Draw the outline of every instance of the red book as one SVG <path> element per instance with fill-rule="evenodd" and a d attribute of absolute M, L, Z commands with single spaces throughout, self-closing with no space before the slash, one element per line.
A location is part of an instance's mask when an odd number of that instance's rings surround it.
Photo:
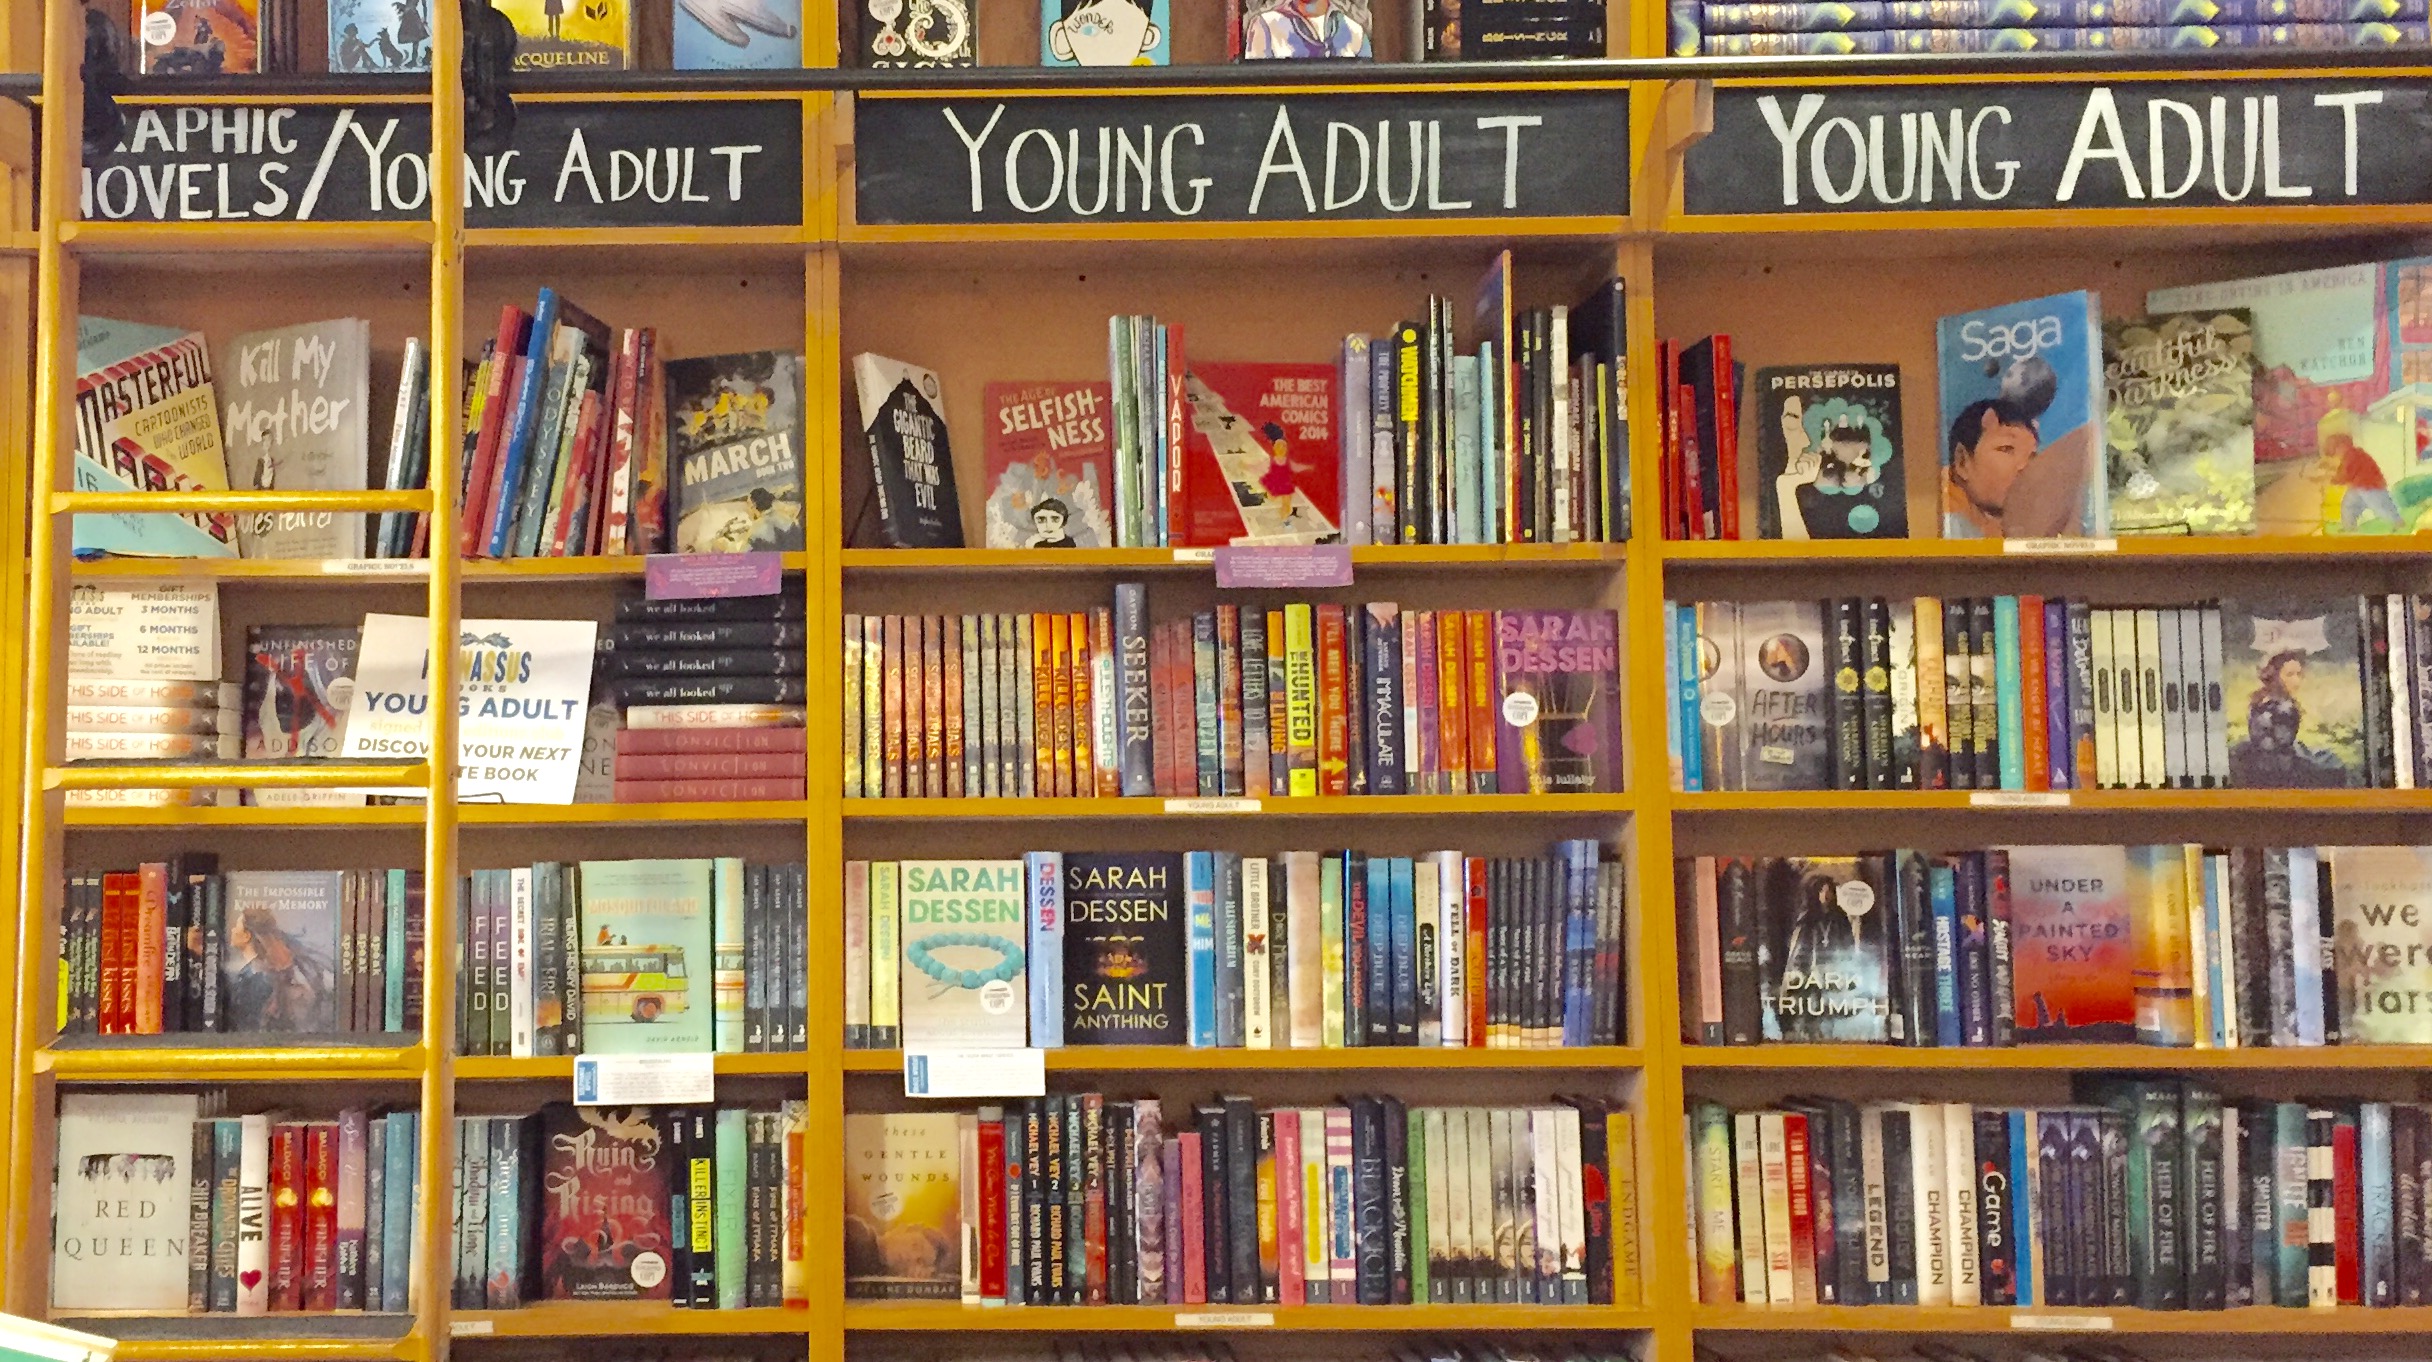
<path fill-rule="evenodd" d="M 1497 722 L 1499 699 L 1494 685 L 1493 654 L 1494 644 L 1491 611 L 1467 611 L 1464 627 L 1468 674 L 1465 688 L 1470 708 L 1467 729 L 1469 747 L 1468 764 L 1472 789 L 1478 793 L 1497 793 Z"/>
<path fill-rule="evenodd" d="M 806 754 L 797 751 L 766 753 L 710 753 L 643 755 L 618 753 L 614 760 L 614 777 L 621 781 L 646 781 L 767 778 L 803 780 L 806 774 Z"/>
<path fill-rule="evenodd" d="M 1182 1183 L 1179 1201 L 1179 1223 L 1183 1248 L 1182 1279 L 1182 1303 L 1194 1305 L 1207 1303 L 1207 1265 L 1205 1259 L 1205 1211 L 1201 1167 L 1201 1136 L 1196 1132 L 1185 1132 L 1173 1137 L 1179 1149 L 1179 1169 Z M 1167 1270 L 1171 1272 L 1174 1266 L 1169 1261 Z"/>
<path fill-rule="evenodd" d="M 944 663 L 942 675 L 944 796 L 960 798 L 971 792 L 966 790 L 964 776 L 965 744 L 963 678 L 963 631 L 969 624 L 968 616 L 942 616 L 941 650 Z"/>
<path fill-rule="evenodd" d="M 621 729 L 615 736 L 615 750 L 619 757 L 727 754 L 777 754 L 806 752 L 806 729 L 796 727 L 780 728 L 659 730 Z"/>
<path fill-rule="evenodd" d="M 1174 715 L 1177 699 L 1170 689 L 1169 663 L 1170 629 L 1167 624 L 1152 624 L 1149 629 L 1152 720 L 1153 788 L 1158 796 L 1171 796 L 1174 792 Z"/>
<path fill-rule="evenodd" d="M 1241 647 L 1240 606 L 1219 605 L 1216 614 L 1218 679 L 1217 683 L 1220 711 L 1222 795 L 1230 797 L 1248 794 L 1246 784 L 1246 751 L 1243 739 L 1245 718 L 1241 697 L 1243 666 Z"/>
<path fill-rule="evenodd" d="M 304 1132 L 301 1124 L 283 1122 L 272 1126 L 270 1152 L 270 1311 L 292 1312 L 303 1308 L 303 1269 L 304 1199 L 306 1192 Z"/>
<path fill-rule="evenodd" d="M 921 731 L 925 794 L 932 799 L 946 794 L 943 777 L 944 745 L 943 673 L 943 639 L 945 622 L 942 616 L 923 616 L 921 649 L 923 726 Z"/>
<path fill-rule="evenodd" d="M 1783 1115 L 1792 1241 L 1792 1267 L 1795 1303 L 1804 1306 L 1816 1304 L 1816 1242 L 1815 1209 L 1812 1198 L 1810 1152 L 1807 1116 L 1793 1112 Z"/>
<path fill-rule="evenodd" d="M 1316 605 L 1319 721 L 1318 725 L 1320 794 L 1328 796 L 1348 795 L 1348 742 L 1346 624 L 1345 607 L 1334 602 Z"/>
<path fill-rule="evenodd" d="M 1274 1136 L 1274 1183 L 1276 1190 L 1276 1272 L 1278 1301 L 1289 1306 L 1305 1302 L 1304 1248 L 1306 1223 L 1301 1174 L 1302 1133 L 1299 1109 L 1281 1107 L 1272 1113 Z"/>
<path fill-rule="evenodd" d="M 1443 772 L 1442 787 L 1446 793 L 1465 794 L 1472 792 L 1469 729 L 1471 707 L 1466 686 L 1469 670 L 1463 611 L 1430 611 L 1430 627 L 1437 640 L 1437 689 L 1439 749 Z"/>
<path fill-rule="evenodd" d="M 1103 1305 L 1108 1301 L 1108 1212 L 1106 1196 L 1109 1164 L 1116 1157 L 1118 1145 L 1115 1132 L 1105 1124 L 1103 1095 L 1095 1092 L 1081 1095 L 1085 1143 L 1089 1140 L 1089 1132 L 1096 1131 L 1097 1155 L 1093 1158 L 1083 1153 L 1083 1240 L 1085 1257 L 1084 1304 Z"/>
<path fill-rule="evenodd" d="M 1172 509 L 1171 526 L 1175 545 L 1217 546 L 1238 543 L 1312 543 L 1339 532 L 1342 497 L 1340 453 L 1333 412 L 1336 366 L 1327 364 L 1209 363 L 1191 366 L 1184 395 L 1189 415 L 1178 431 L 1181 502 Z M 1177 382 L 1183 378 L 1183 366 L 1169 357 L 1169 372 Z"/>
<path fill-rule="evenodd" d="M 1735 540 L 1740 539 L 1738 470 L 1739 430 L 1736 406 L 1737 388 L 1729 334 L 1717 333 L 1713 336 L 1712 358 L 1718 473 L 1718 502 L 1720 539 Z"/>
<path fill-rule="evenodd" d="M 1007 1292 L 1007 1230 L 1006 1226 L 1007 1146 L 1004 1123 L 1001 1115 L 980 1119 L 977 1131 L 978 1161 L 981 1183 L 979 1198 L 980 1288 L 983 1299 L 1002 1302 Z"/>
<path fill-rule="evenodd" d="M 2040 596 L 2019 596 L 2020 659 L 2024 745 L 2023 757 L 2025 788 L 2033 792 L 2051 789 L 2048 725 L 2048 689 L 2046 681 L 2046 645 L 2044 621 L 2044 599 Z"/>
<path fill-rule="evenodd" d="M 616 780 L 613 785 L 613 802 L 624 803 L 724 802 L 735 801 L 797 801 L 806 798 L 806 778 L 785 779 Z"/>
<path fill-rule="evenodd" d="M 638 356 L 638 333 L 630 328 L 621 331 L 609 381 L 610 418 L 599 531 L 590 539 L 594 553 L 621 554 L 632 552 L 628 537 L 632 506 L 632 464 L 636 451 L 636 409 Z"/>
<path fill-rule="evenodd" d="M 305 1142 L 304 1240 L 305 1258 L 303 1309 L 328 1312 L 337 1308 L 337 1245 L 338 1133 L 336 1122 L 316 1121 L 303 1126 Z"/>
<path fill-rule="evenodd" d="M 1158 688 L 1160 724 L 1170 723 L 1170 730 L 1163 733 L 1166 743 L 1166 774 L 1162 793 L 1170 797 L 1189 797 L 1197 795 L 1196 755 L 1197 711 L 1190 621 L 1178 619 L 1163 626 L 1165 634 L 1164 669 Z"/>
<path fill-rule="evenodd" d="M 141 894 L 138 874 L 120 872 L 103 875 L 99 1030 L 104 1034 L 132 1034 L 135 1014 L 134 985 L 138 948 L 137 938 Z"/>
<path fill-rule="evenodd" d="M 2360 1197 L 2358 1151 L 2358 1116 L 2353 1106 L 2340 1109 L 2333 1131 L 2333 1192 L 2336 1286 L 2338 1303 L 2343 1306 L 2361 1305 L 2360 1235 Z"/>
<path fill-rule="evenodd" d="M 1166 520 L 1174 545 L 1188 542 L 1178 537 L 1186 517 L 1184 482 L 1186 474 L 1186 426 L 1191 422 L 1187 394 L 1190 378 L 1184 344 L 1184 327 L 1179 323 L 1161 324 L 1166 341 L 1166 387 L 1163 404 L 1167 450 L 1173 451 L 1163 491 Z"/>
<path fill-rule="evenodd" d="M 1075 739 L 1071 615 L 1059 612 L 1040 617 L 1048 645 L 1043 658 L 1042 698 L 1046 700 L 1050 724 L 1042 775 L 1051 776 L 1056 797 L 1073 797 L 1079 792 L 1075 783 L 1074 744 Z"/>
<path fill-rule="evenodd" d="M 1664 538 L 1674 541 L 1686 540 L 1686 519 L 1683 509 L 1684 480 L 1679 455 L 1677 408 L 1667 397 L 1678 386 L 1674 343 L 1669 340 L 1657 342 L 1655 363 L 1658 388 L 1658 423 L 1660 488 Z M 1517 505 L 1516 490 L 1512 504 Z"/>
<path fill-rule="evenodd" d="M 600 392 L 587 390 L 579 400 L 576 431 L 566 453 L 569 463 L 566 484 L 555 521 L 550 528 L 547 555 L 561 557 L 584 552 L 583 539 L 588 536 L 592 488 L 598 464 L 599 441 L 604 429 L 605 412 Z"/>
<path fill-rule="evenodd" d="M 484 556 L 499 493 L 498 459 L 505 427 L 511 414 L 509 396 L 519 389 L 529 317 L 518 306 L 503 305 L 493 347 L 493 359 L 480 429 L 470 459 L 466 461 L 460 499 L 460 552 L 465 556 Z"/>
<path fill-rule="evenodd" d="M 1464 954 L 1465 996 L 1468 1009 L 1466 1044 L 1472 1048 L 1484 1048 L 1488 1043 L 1487 946 L 1489 904 L 1487 890 L 1487 862 L 1485 858 L 1472 856 L 1464 860 L 1466 883 L 1465 902 L 1467 948 Z"/>
<path fill-rule="evenodd" d="M 1683 382 L 1674 388 L 1675 423 L 1678 429 L 1677 447 L 1682 476 L 1683 510 L 1687 524 L 1685 539 L 1706 540 L 1707 519 L 1705 512 L 1707 492 L 1703 485 L 1694 389 Z"/>

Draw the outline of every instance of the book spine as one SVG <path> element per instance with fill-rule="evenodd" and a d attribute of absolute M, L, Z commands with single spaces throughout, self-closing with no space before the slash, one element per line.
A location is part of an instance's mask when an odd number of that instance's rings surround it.
<path fill-rule="evenodd" d="M 1319 793 L 1330 796 L 1348 795 L 1348 685 L 1350 674 L 1345 607 L 1327 602 L 1316 607 L 1318 758 Z"/>
<path fill-rule="evenodd" d="M 1830 742 L 1832 771 L 1835 789 L 1866 789 L 1865 736 L 1861 631 L 1862 600 L 1845 597 L 1830 600 L 1825 611 L 1827 637 L 1831 716 Z"/>
<path fill-rule="evenodd" d="M 2044 630 L 2045 602 L 2040 596 L 2027 595 L 2014 598 L 2017 621 L 2017 662 L 2020 679 L 2020 718 L 2023 789 L 2038 791 L 2066 787 L 2065 779 L 2055 783 L 2053 757 L 2067 745 L 2050 742 L 2051 709 Z M 2061 694 L 2060 712 L 2065 713 L 2065 693 Z"/>
<path fill-rule="evenodd" d="M 2025 746 L 2026 706 L 2023 692 L 2019 597 L 2005 595 L 1991 598 L 1993 628 L 1992 643 L 1998 752 L 1998 789 L 2021 790 L 2029 788 L 2026 779 L 2027 755 Z"/>

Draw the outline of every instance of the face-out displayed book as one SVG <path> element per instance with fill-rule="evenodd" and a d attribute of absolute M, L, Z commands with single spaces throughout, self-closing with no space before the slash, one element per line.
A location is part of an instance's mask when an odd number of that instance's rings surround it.
<path fill-rule="evenodd" d="M 1168 0 L 1040 0 L 1041 65 L 1049 67 L 1108 67 L 1161 66 L 1170 64 Z"/>
<path fill-rule="evenodd" d="M 1115 545 L 1112 517 L 1113 482 L 1112 401 L 1110 385 L 1104 382 L 989 382 L 984 388 L 985 548 L 1107 548 Z"/>
<path fill-rule="evenodd" d="M 1182 379 L 1186 428 L 1181 475 L 1183 502 L 1172 510 L 1175 543 L 1187 545 L 1310 544 L 1339 540 L 1342 491 L 1332 397 L 1336 376 L 1333 366 L 1193 361 Z"/>
<path fill-rule="evenodd" d="M 929 0 L 924 4 L 912 5 L 905 0 L 860 0 L 857 16 L 859 65 L 866 68 L 915 68 L 972 66 L 976 60 L 976 7 L 968 0 Z"/>
<path fill-rule="evenodd" d="M 78 318 L 75 491 L 225 491 L 229 484 L 210 352 L 202 333 L 95 317 Z M 232 557 L 238 552 L 239 530 L 235 515 L 125 515 L 98 513 L 73 517 L 75 552 L 164 557 Z"/>
<path fill-rule="evenodd" d="M 2254 404 L 2256 335 L 2249 313 L 2239 308 L 2164 314 L 2107 322 L 2104 333 L 2108 494 L 2112 533 L 2119 535 L 2239 535 L 2255 530 Z"/>
<path fill-rule="evenodd" d="M 1848 364 L 1758 368 L 1754 373 L 1757 517 L 1760 538 L 1792 540 L 1855 539 L 1900 539 L 1908 536 L 1906 466 L 1901 456 L 1900 370 L 1896 364 Z"/>
<path fill-rule="evenodd" d="M 131 8 L 138 70 L 145 75 L 198 76 L 252 74 L 263 70 L 262 0 L 138 0 Z"/>
<path fill-rule="evenodd" d="M 901 988 L 905 1044 L 1013 1048 L 1025 1045 L 1027 1016 L 1024 863 L 1011 861 L 905 861 L 901 868 Z"/>
<path fill-rule="evenodd" d="M 328 69 L 334 73 L 398 73 L 428 71 L 432 36 L 429 0 L 328 0 Z"/>
<path fill-rule="evenodd" d="M 673 6 L 673 63 L 676 70 L 794 69 L 801 67 L 801 0 L 676 0 Z"/>
<path fill-rule="evenodd" d="M 844 1116 L 844 1292 L 849 1299 L 957 1299 L 960 1293 L 964 1229 L 960 1219 L 958 1118 L 951 1112 L 853 1113 Z"/>
<path fill-rule="evenodd" d="M 56 1180 L 50 1303 L 54 1310 L 182 1312 L 188 1304 L 188 1199 L 198 1099 L 194 1093 L 118 1093 L 67 1092 L 60 1094 L 56 1144 Z"/>
<path fill-rule="evenodd" d="M 224 455 L 234 483 L 249 490 L 306 491 L 362 489 L 369 484 L 370 322 L 348 318 L 236 335 L 226 349 L 220 381 Z M 244 557 L 313 560 L 361 557 L 366 551 L 363 513 L 285 511 L 250 514 L 239 520 Z"/>
<path fill-rule="evenodd" d="M 513 68 L 518 71 L 625 70 L 634 65 L 634 0 L 497 0 L 495 7 L 513 23 L 517 37 Z"/>
<path fill-rule="evenodd" d="M 714 1044 L 712 863 L 706 860 L 585 861 L 581 865 L 580 952 L 583 1046 L 593 1054 L 639 1054 L 713 1051 Z"/>
<path fill-rule="evenodd" d="M 671 472 L 675 485 L 676 551 L 688 554 L 802 550 L 804 465 L 803 356 L 767 351 L 665 362 Z"/>
<path fill-rule="evenodd" d="M 943 403 L 943 388 L 937 373 L 900 361 L 866 353 L 853 357 L 853 373 L 868 459 L 866 469 L 849 458 L 846 503 L 847 544 L 904 548 L 951 548 L 963 545 L 963 530 Z"/>
<path fill-rule="evenodd" d="M 2098 295 L 2081 291 L 1943 317 L 1937 325 L 1942 482 L 1942 536 L 1957 539 L 2098 536 L 2107 533 L 2101 311 Z"/>

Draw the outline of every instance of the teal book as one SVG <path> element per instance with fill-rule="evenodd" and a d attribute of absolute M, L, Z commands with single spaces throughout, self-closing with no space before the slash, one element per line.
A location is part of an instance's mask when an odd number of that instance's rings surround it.
<path fill-rule="evenodd" d="M 713 1000 L 711 991 L 696 985 L 698 970 L 713 959 L 712 862 L 706 858 L 584 862 L 581 866 L 581 914 L 580 986 L 585 1052 L 599 1054 L 706 1052 L 713 1050 Z"/>
<path fill-rule="evenodd" d="M 716 1255 L 714 1270 L 718 1309 L 745 1308 L 747 1255 L 741 1249 L 746 1242 L 745 1213 L 748 1184 L 747 1111 L 741 1108 L 721 1108 L 716 1112 L 714 1167 L 716 1190 L 716 1222 L 713 1241 L 724 1250 Z"/>
<path fill-rule="evenodd" d="M 393 1112 L 386 1117 L 388 1134 L 384 1150 L 385 1167 L 380 1189 L 383 1199 L 383 1266 L 382 1299 L 398 1310 L 408 1298 L 416 1199 L 414 1195 L 418 1152 L 418 1112 Z"/>
<path fill-rule="evenodd" d="M 745 1018 L 745 887 L 744 864 L 741 858 L 719 857 L 712 865 L 713 941 L 714 970 L 712 999 L 714 1048 L 721 1053 L 741 1053 L 744 1048 Z"/>
<path fill-rule="evenodd" d="M 385 959 L 389 964 L 384 974 L 383 1031 L 400 1032 L 405 1030 L 405 1000 L 411 968 L 407 948 L 407 921 L 409 914 L 408 872 L 403 869 L 390 869 L 386 876 Z"/>
<path fill-rule="evenodd" d="M 904 1048 L 931 1046 L 1022 1048 L 1026 1042 L 1028 1020 L 1025 874 L 1022 860 L 993 861 L 906 861 L 901 863 L 901 1004 Z"/>
<path fill-rule="evenodd" d="M 2019 605 L 2016 595 L 1994 596 L 1996 712 L 1998 728 L 2000 789 L 2013 791 L 2026 789 L 2024 711 L 2022 683 Z"/>
<path fill-rule="evenodd" d="M 1189 1043 L 1195 1048 L 1213 1048 L 1220 1043 L 1214 1008 L 1217 986 L 1217 963 L 1214 918 L 1215 907 L 1214 856 L 1209 852 L 1194 851 L 1185 854 L 1186 903 L 1188 915 L 1187 934 Z M 1357 962 L 1346 962 L 1347 967 L 1357 967 Z"/>

